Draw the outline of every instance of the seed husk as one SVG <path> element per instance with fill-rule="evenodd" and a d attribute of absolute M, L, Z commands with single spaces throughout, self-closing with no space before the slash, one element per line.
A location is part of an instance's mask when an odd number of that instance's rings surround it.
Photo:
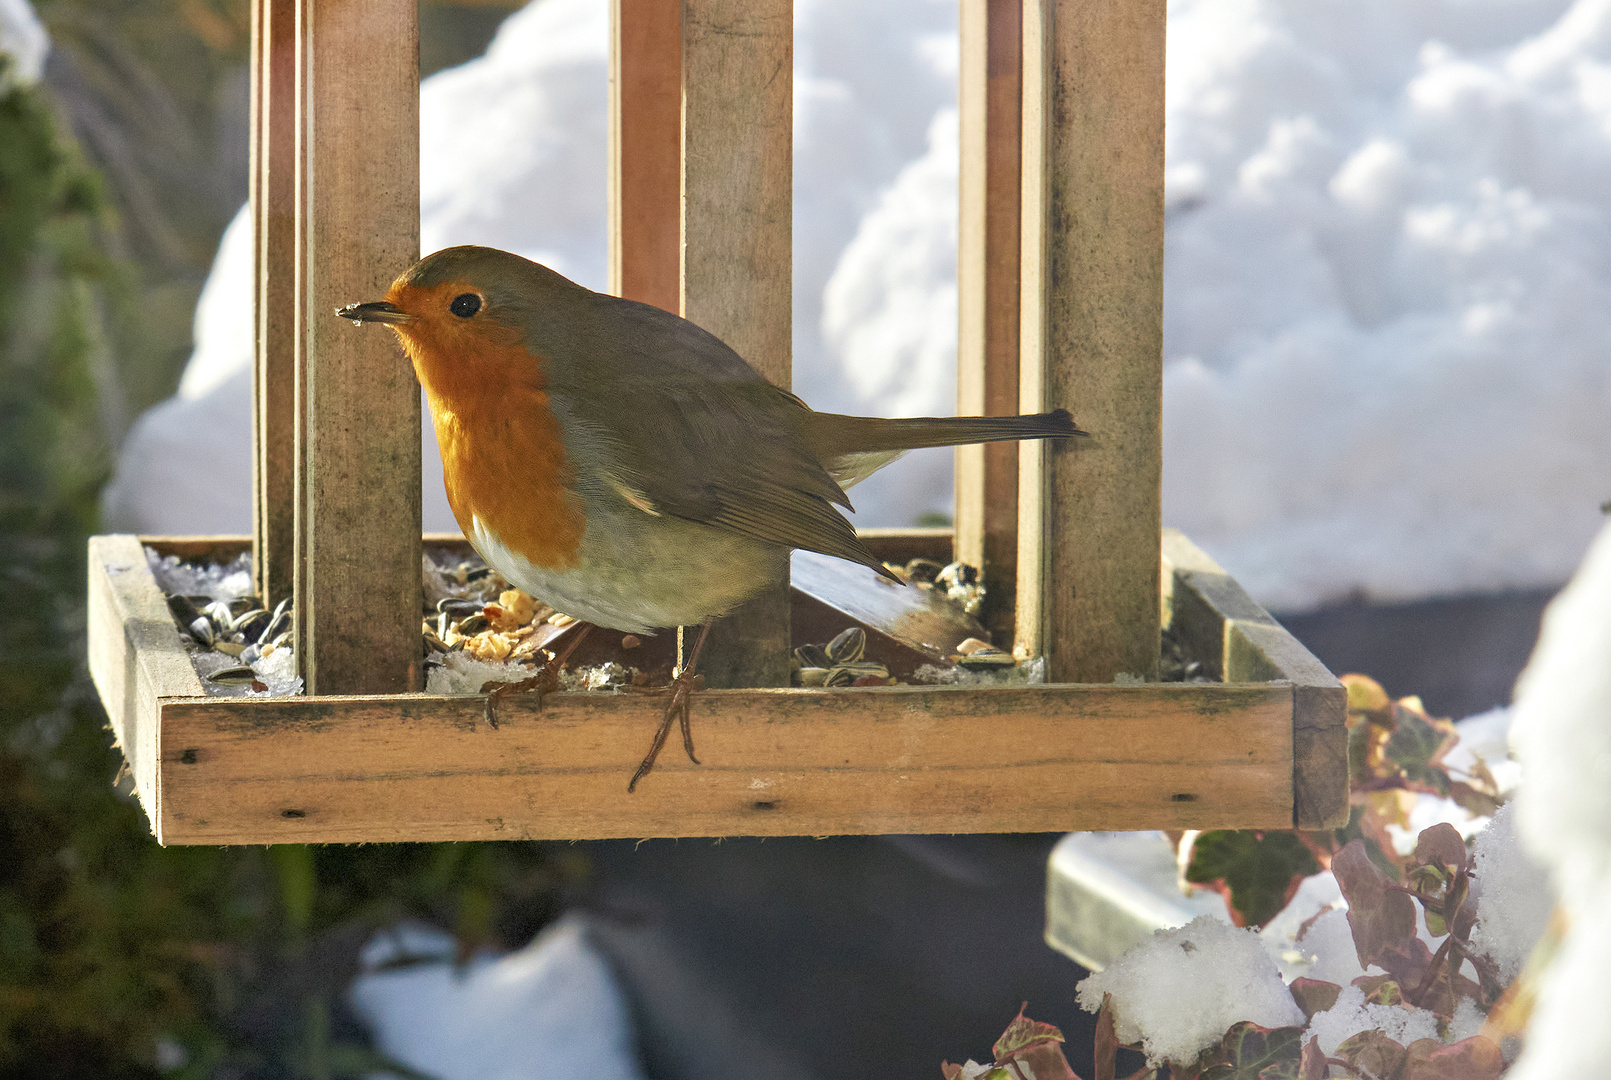
<path fill-rule="evenodd" d="M 209 680 L 220 685 L 233 686 L 241 686 L 248 685 L 257 680 L 257 675 L 251 667 L 246 665 L 239 665 L 221 669 L 208 676 Z"/>
<path fill-rule="evenodd" d="M 199 616 L 189 624 L 188 631 L 193 640 L 199 644 L 209 648 L 213 645 L 216 636 L 212 622 L 206 616 Z"/>

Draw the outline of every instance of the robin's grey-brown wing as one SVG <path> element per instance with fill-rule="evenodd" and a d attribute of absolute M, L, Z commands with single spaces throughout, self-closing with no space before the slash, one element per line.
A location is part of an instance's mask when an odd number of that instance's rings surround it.
<path fill-rule="evenodd" d="M 585 497 L 620 497 L 646 513 L 684 518 L 784 546 L 820 552 L 884 570 L 834 504 L 850 505 L 801 434 L 801 419 L 810 412 L 797 398 L 771 385 L 724 343 L 692 323 L 646 305 L 600 296 L 599 332 L 580 347 L 578 362 L 551 364 L 550 404 L 562 418 L 571 461 L 582 462 L 576 482 Z"/>

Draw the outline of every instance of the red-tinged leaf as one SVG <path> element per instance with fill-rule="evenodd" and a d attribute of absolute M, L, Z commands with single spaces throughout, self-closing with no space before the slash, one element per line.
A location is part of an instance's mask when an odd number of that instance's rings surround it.
<path fill-rule="evenodd" d="M 1199 1080 L 1297 1080 L 1303 1042 L 1303 1029 L 1297 1027 L 1265 1028 L 1249 1021 L 1242 1021 L 1232 1026 L 1223 1038 L 1212 1063 L 1201 1071 Z"/>
<path fill-rule="evenodd" d="M 1464 840 L 1456 829 L 1448 822 L 1441 822 L 1421 831 L 1418 837 L 1414 855 L 1417 863 L 1445 868 L 1449 874 L 1454 874 L 1467 866 L 1467 848 Z"/>
<path fill-rule="evenodd" d="M 1329 1010 L 1334 1006 L 1342 988 L 1338 984 L 1302 977 L 1298 977 L 1290 984 L 1289 989 L 1295 1002 L 1305 1015 L 1306 1019 L 1312 1019 L 1315 1014 Z"/>
<path fill-rule="evenodd" d="M 1117 1036 L 1111 994 L 1105 994 L 1097 1019 L 1094 1041 L 1095 1080 L 1116 1080 L 1116 1057 L 1120 1044 Z"/>
<path fill-rule="evenodd" d="M 1336 1056 L 1346 1062 L 1353 1070 L 1381 1080 L 1402 1080 L 1404 1070 L 1409 1060 L 1408 1049 L 1379 1031 L 1372 1030 L 1359 1033 L 1345 1040 L 1339 1045 Z"/>
<path fill-rule="evenodd" d="M 1040 1042 L 1013 1056 L 1007 1066 L 1008 1074 L 1030 1074 L 1037 1080 L 1081 1080 L 1069 1064 L 1059 1042 Z"/>
<path fill-rule="evenodd" d="M 1419 986 L 1425 979 L 1433 960 L 1433 952 L 1417 937 L 1406 937 L 1392 943 L 1380 952 L 1375 962 L 1399 983 L 1401 990 L 1410 996 L 1410 988 Z"/>
<path fill-rule="evenodd" d="M 1285 907 L 1304 879 L 1322 869 L 1311 851 L 1298 836 L 1288 831 L 1212 830 L 1197 835 L 1185 876 L 1189 882 L 1211 886 L 1225 895 L 1233 921 L 1239 926 L 1263 926 Z"/>
<path fill-rule="evenodd" d="M 1404 1080 L 1496 1080 L 1503 1073 L 1504 1063 L 1500 1047 L 1480 1034 L 1445 1047 L 1432 1040 L 1421 1040 L 1409 1047 L 1409 1061 Z"/>
<path fill-rule="evenodd" d="M 960 1080 L 963 1074 L 963 1066 L 959 1064 L 954 1064 L 947 1061 L 942 1061 L 941 1066 L 943 1080 Z"/>
<path fill-rule="evenodd" d="M 994 1045 L 993 1053 L 997 1063 L 1004 1063 L 1042 1044 L 1063 1042 L 1064 1038 L 1058 1028 L 1049 1024 L 1031 1020 L 1023 1014 L 1028 1002 L 1024 1002 L 1018 1014 Z"/>
<path fill-rule="evenodd" d="M 1361 840 L 1355 839 L 1333 858 L 1332 868 L 1340 889 L 1350 904 L 1347 915 L 1361 968 L 1370 965 L 1406 939 L 1415 940 L 1415 904 L 1407 894 L 1389 889 L 1391 882 L 1370 859 Z M 1385 963 L 1384 970 L 1393 971 Z"/>
<path fill-rule="evenodd" d="M 1318 1038 L 1311 1038 L 1303 1049 L 1299 1065 L 1298 1080 L 1325 1080 L 1329 1071 L 1327 1058 L 1319 1047 Z"/>

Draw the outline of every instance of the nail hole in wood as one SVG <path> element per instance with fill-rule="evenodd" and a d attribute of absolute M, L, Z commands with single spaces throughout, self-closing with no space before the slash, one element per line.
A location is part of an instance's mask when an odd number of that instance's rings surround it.
<path fill-rule="evenodd" d="M 302 818 L 306 817 L 306 811 L 298 809 L 288 809 L 280 811 L 283 818 Z"/>
<path fill-rule="evenodd" d="M 1178 802 L 1195 802 L 1198 798 L 1197 794 L 1187 793 L 1177 793 L 1171 796 L 1171 801 Z"/>
<path fill-rule="evenodd" d="M 770 801 L 756 801 L 752 803 L 752 807 L 757 810 L 773 810 L 777 806 L 776 802 Z"/>
<path fill-rule="evenodd" d="M 197 753 L 197 749 L 186 749 L 180 754 L 179 761 L 184 764 L 196 764 L 198 759 Z"/>

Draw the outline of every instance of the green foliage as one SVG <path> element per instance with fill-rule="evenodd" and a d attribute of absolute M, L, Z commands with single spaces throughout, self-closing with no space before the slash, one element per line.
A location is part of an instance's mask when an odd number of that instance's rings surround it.
<path fill-rule="evenodd" d="M 1185 875 L 1187 881 L 1202 884 L 1224 894 L 1237 925 L 1262 926 L 1277 915 L 1290 900 L 1302 880 L 1322 869 L 1310 850 L 1295 833 L 1278 831 L 1222 831 L 1205 832 L 1197 837 Z"/>
<path fill-rule="evenodd" d="M 521 843 L 258 849 L 158 848 L 126 782 L 114 783 L 120 763 L 82 662 L 84 554 L 108 460 L 104 395 L 118 341 L 106 314 L 134 301 L 136 272 L 116 250 L 100 179 L 62 130 L 41 92 L 23 87 L 0 96 L 0 768 L 0 1078 L 333 1077 L 405 1072 L 375 1056 L 339 1005 L 363 941 L 378 927 L 410 915 L 456 930 L 464 957 L 482 944 L 521 945 L 551 914 L 563 886 L 586 870 L 576 852 Z"/>

